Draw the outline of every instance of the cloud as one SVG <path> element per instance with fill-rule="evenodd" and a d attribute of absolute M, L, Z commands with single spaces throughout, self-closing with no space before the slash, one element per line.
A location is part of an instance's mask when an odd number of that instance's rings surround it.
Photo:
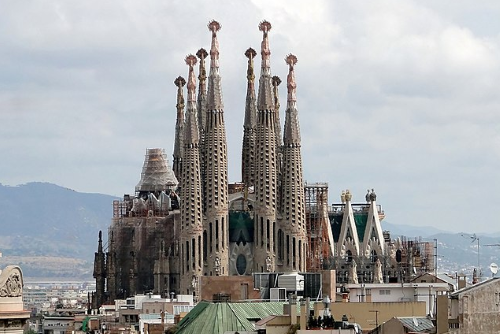
<path fill-rule="evenodd" d="M 443 228 L 477 232 L 489 230 L 495 212 L 487 207 L 477 214 L 477 200 L 498 201 L 499 180 L 495 168 L 500 163 L 500 99 L 497 88 L 500 77 L 500 25 L 497 19 L 500 9 L 496 2 L 387 0 L 374 2 L 356 1 L 250 1 L 107 1 L 65 2 L 47 1 L 6 1 L 0 14 L 0 122 L 3 128 L 0 133 L 1 183 L 14 185 L 31 181 L 49 181 L 80 191 L 116 194 L 131 193 L 139 178 L 146 148 L 163 147 L 171 158 L 174 136 L 176 91 L 172 81 L 179 75 L 188 75 L 183 58 L 201 47 L 210 48 L 210 35 L 205 25 L 214 18 L 223 23 L 219 35 L 221 66 L 229 156 L 229 177 L 232 182 L 240 180 L 240 156 L 246 83 L 246 59 L 243 52 L 249 47 L 259 49 L 262 36 L 257 27 L 260 20 L 267 19 L 274 25 L 270 34 L 272 73 L 286 78 L 285 54 L 294 53 L 298 58 L 296 69 L 298 104 L 301 127 L 305 179 L 310 182 L 325 181 L 330 183 L 330 202 L 336 201 L 342 189 L 350 188 L 356 200 L 362 201 L 367 188 L 375 188 L 390 222 L 417 225 L 424 221 Z M 283 122 L 287 87 L 283 83 L 280 88 Z"/>

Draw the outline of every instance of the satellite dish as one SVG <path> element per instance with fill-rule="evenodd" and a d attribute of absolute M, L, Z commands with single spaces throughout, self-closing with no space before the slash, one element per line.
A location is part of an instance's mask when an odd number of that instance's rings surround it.
<path fill-rule="evenodd" d="M 490 271 L 492 272 L 493 276 L 498 272 L 498 265 L 495 263 L 491 263 L 489 267 Z"/>

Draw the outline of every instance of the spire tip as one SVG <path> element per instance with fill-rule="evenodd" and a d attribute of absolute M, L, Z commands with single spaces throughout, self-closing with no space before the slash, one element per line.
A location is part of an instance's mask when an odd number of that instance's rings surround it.
<path fill-rule="evenodd" d="M 174 81 L 174 84 L 178 87 L 180 88 L 184 86 L 186 82 L 184 78 L 181 76 L 177 77 Z"/>
<path fill-rule="evenodd" d="M 272 77 L 272 80 L 273 86 L 278 86 L 280 85 L 282 81 L 281 80 L 278 76 L 277 77 L 276 75 Z"/>
<path fill-rule="evenodd" d="M 214 33 L 218 32 L 221 28 L 222 27 L 220 23 L 218 21 L 214 20 L 211 21 L 207 24 L 209 30 L 213 33 Z"/>
<path fill-rule="evenodd" d="M 297 62 L 297 58 L 296 56 L 292 54 L 288 54 L 285 58 L 286 65 L 287 63 L 288 65 L 293 67 Z"/>
<path fill-rule="evenodd" d="M 259 25 L 259 30 L 265 33 L 266 33 L 271 30 L 272 26 L 271 23 L 265 20 L 263 20 Z"/>
<path fill-rule="evenodd" d="M 201 60 L 205 59 L 208 55 L 207 51 L 203 48 L 201 48 L 197 51 L 196 56 Z"/>
<path fill-rule="evenodd" d="M 251 47 L 247 49 L 245 53 L 245 56 L 250 59 L 255 57 L 257 53 L 256 52 L 253 48 L 252 49 Z"/>
<path fill-rule="evenodd" d="M 197 59 L 195 55 L 189 54 L 190 55 L 186 56 L 185 61 L 188 66 L 193 66 L 197 63 Z"/>

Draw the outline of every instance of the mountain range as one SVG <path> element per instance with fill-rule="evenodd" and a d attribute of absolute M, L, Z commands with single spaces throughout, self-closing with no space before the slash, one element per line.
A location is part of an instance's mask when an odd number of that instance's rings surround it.
<path fill-rule="evenodd" d="M 3 255 L 0 259 L 0 265 L 15 264 L 20 265 L 26 277 L 51 278 L 91 279 L 92 275 L 94 253 L 97 249 L 98 232 L 103 230 L 103 238 L 105 242 L 112 215 L 112 202 L 118 198 L 108 195 L 89 193 L 83 193 L 48 183 L 34 182 L 17 186 L 7 186 L 0 184 L 0 223 L 2 227 L 0 237 L 0 251 Z M 437 243 L 439 272 L 461 272 L 470 273 L 478 262 L 477 241 L 476 237 L 480 238 L 479 259 L 484 275 L 489 275 L 488 266 L 493 262 L 499 262 L 500 247 L 489 247 L 485 244 L 499 244 L 500 233 L 476 236 L 464 233 L 445 231 L 429 226 L 410 226 L 382 221 L 382 228 L 391 232 L 391 238 L 403 236 L 411 240 L 415 239 Z"/>

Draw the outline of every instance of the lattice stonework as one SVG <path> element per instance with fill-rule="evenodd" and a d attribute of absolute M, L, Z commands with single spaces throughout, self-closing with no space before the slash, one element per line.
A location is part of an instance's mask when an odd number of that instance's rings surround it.
<path fill-rule="evenodd" d="M 184 152 L 182 168 L 183 168 L 181 182 L 182 186 L 181 219 L 181 240 L 180 244 L 181 252 L 180 256 L 181 270 L 181 281 L 180 287 L 181 293 L 193 294 L 197 298 L 197 283 L 202 273 L 202 220 L 202 206 L 201 197 L 202 195 L 200 169 L 199 134 L 195 95 L 196 80 L 194 74 L 193 67 L 197 61 L 195 56 L 189 55 L 186 59 L 189 69 L 188 84 L 188 97 L 184 138 Z"/>
<path fill-rule="evenodd" d="M 261 44 L 261 54 L 262 58 L 257 103 L 258 115 L 257 119 L 255 151 L 257 155 L 255 179 L 255 236 L 254 271 L 275 271 L 274 238 L 276 228 L 277 202 L 277 161 L 275 124 L 275 105 L 270 67 L 270 54 L 268 34 L 271 28 L 271 24 L 264 20 L 258 27 L 263 33 L 263 40 Z"/>
<path fill-rule="evenodd" d="M 289 73 L 287 77 L 287 85 L 288 93 L 286 115 L 284 131 L 283 160 L 282 176 L 283 184 L 282 208 L 284 209 L 282 226 L 287 240 L 285 258 L 287 258 L 284 270 L 305 271 L 307 238 L 306 233 L 305 212 L 304 185 L 303 181 L 299 123 L 298 122 L 298 112 L 296 106 L 296 87 L 294 71 L 294 67 L 297 61 L 296 56 L 289 54 L 285 60 L 289 67 Z"/>
<path fill-rule="evenodd" d="M 212 34 L 212 40 L 210 52 L 210 71 L 208 81 L 206 123 L 204 143 L 204 177 L 205 183 L 203 199 L 204 203 L 203 207 L 206 218 L 204 222 L 204 244 L 207 244 L 205 258 L 204 275 L 225 275 L 229 274 L 227 245 L 228 233 L 228 196 L 227 163 L 227 144 L 224 117 L 221 78 L 219 74 L 219 50 L 217 38 L 217 33 L 221 27 L 217 21 L 211 21 L 208 26 Z"/>
<path fill-rule="evenodd" d="M 255 91 L 255 79 L 253 63 L 253 59 L 256 55 L 256 51 L 250 47 L 245 53 L 248 59 L 247 78 L 247 89 L 245 110 L 244 129 L 242 151 L 242 181 L 247 188 L 255 185 L 255 147 L 256 137 L 257 115 L 257 111 Z"/>

